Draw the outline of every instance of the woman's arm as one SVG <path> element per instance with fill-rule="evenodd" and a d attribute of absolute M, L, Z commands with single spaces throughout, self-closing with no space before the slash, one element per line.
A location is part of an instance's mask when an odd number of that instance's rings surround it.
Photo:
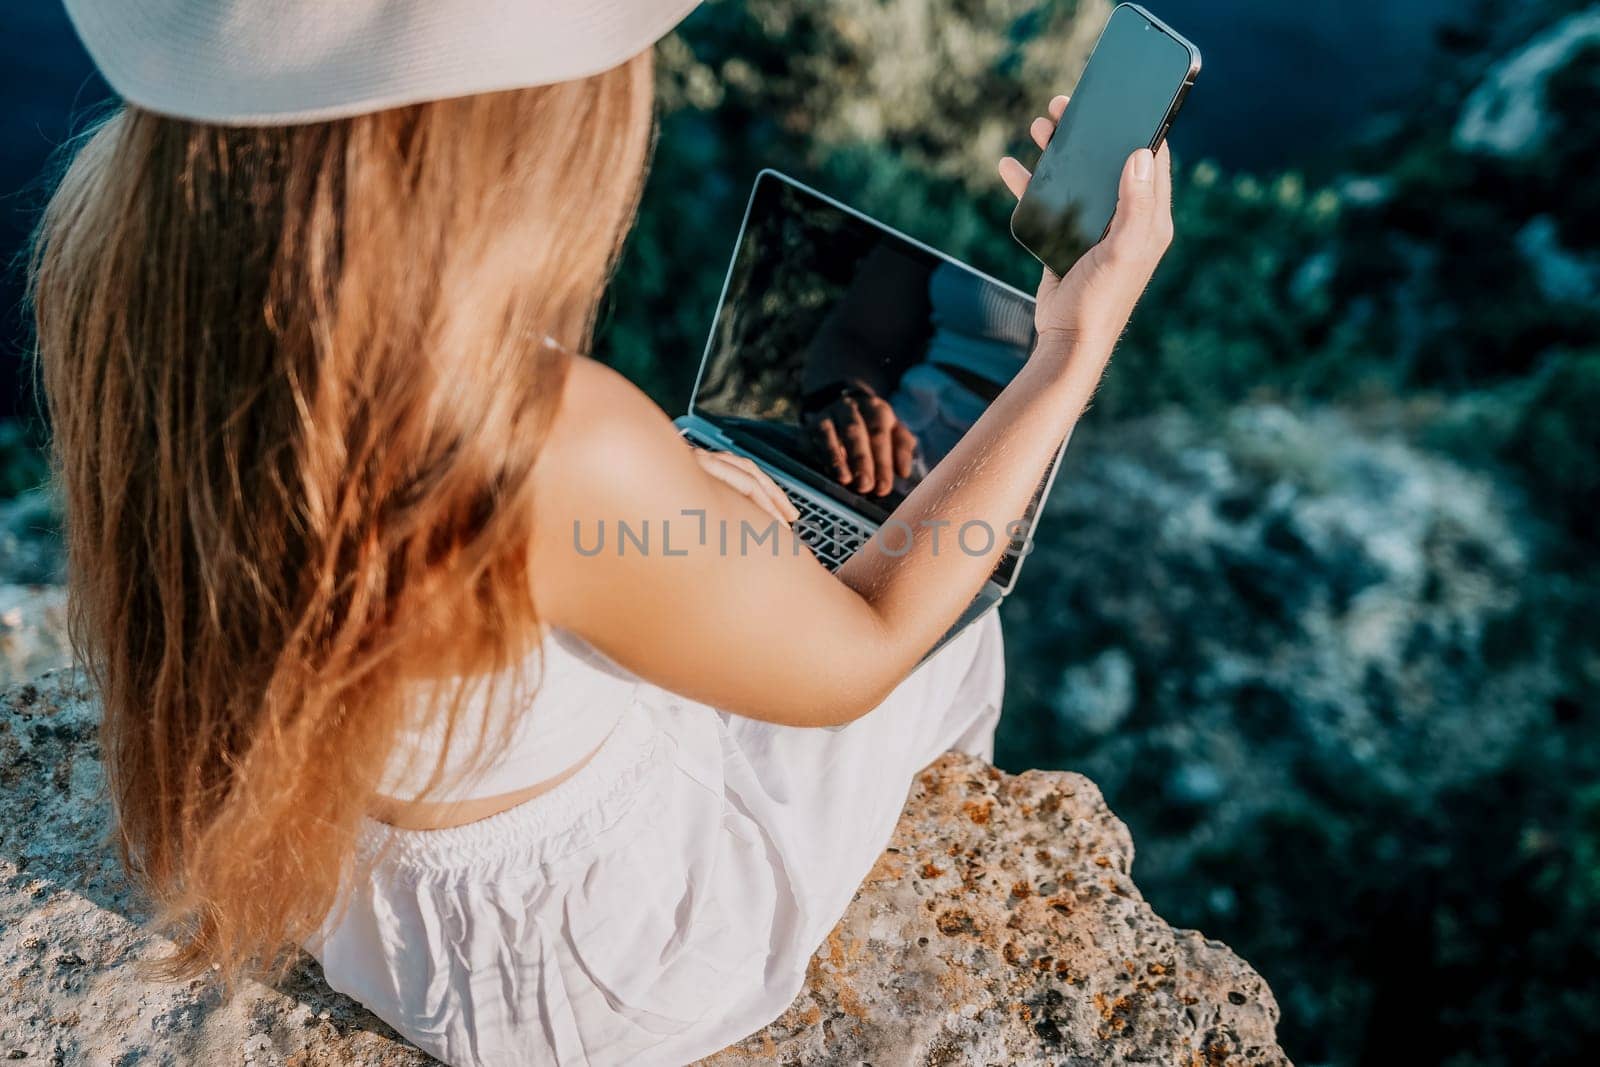
<path fill-rule="evenodd" d="M 1127 317 L 1171 237 L 1167 157 L 1140 152 L 1128 161 L 1113 231 L 1062 280 L 1047 274 L 1039 289 L 1039 349 L 958 446 L 896 510 L 882 541 L 862 550 L 834 577 L 745 496 L 707 474 L 658 409 L 620 377 L 588 361 L 578 361 L 540 464 L 534 591 L 546 619 L 577 633 L 626 667 L 668 689 L 752 717 L 799 726 L 846 722 L 880 703 L 969 604 L 1004 550 L 1006 525 L 1020 517 L 1066 433 L 1088 401 Z M 984 522 L 997 533 L 987 553 L 957 548 L 956 531 L 966 521 Z"/>

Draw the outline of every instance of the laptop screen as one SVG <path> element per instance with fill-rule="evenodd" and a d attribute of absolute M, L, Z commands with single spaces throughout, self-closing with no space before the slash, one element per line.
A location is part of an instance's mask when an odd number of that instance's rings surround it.
<path fill-rule="evenodd" d="M 741 446 L 879 523 L 957 443 L 1026 360 L 1034 340 L 1032 299 L 783 178 L 763 172 L 754 190 L 690 411 L 713 423 Z M 994 576 L 1008 585 L 1018 543 Z"/>

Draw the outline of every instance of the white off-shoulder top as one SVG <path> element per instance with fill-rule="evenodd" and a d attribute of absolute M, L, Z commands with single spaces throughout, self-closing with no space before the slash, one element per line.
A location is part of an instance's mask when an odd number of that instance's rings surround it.
<path fill-rule="evenodd" d="M 640 681 L 579 638 L 553 627 L 521 671 L 478 681 L 469 690 L 447 747 L 445 716 L 438 710 L 450 687 L 437 685 L 418 687 L 413 727 L 405 730 L 380 785 L 379 793 L 405 802 L 423 796 L 429 802 L 465 801 L 511 793 L 553 778 L 581 763 L 599 748 L 634 700 Z M 446 750 L 445 763 L 437 783 L 440 750 Z"/>

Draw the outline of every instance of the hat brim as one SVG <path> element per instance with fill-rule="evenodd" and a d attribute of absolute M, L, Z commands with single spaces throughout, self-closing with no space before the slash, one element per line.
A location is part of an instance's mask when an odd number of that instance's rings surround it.
<path fill-rule="evenodd" d="M 696 7 L 699 0 L 66 0 L 65 6 L 90 55 L 111 87 L 132 105 L 160 114 L 221 125 L 284 125 L 328 120 L 422 102 L 572 80 L 608 70 L 651 46 Z"/>

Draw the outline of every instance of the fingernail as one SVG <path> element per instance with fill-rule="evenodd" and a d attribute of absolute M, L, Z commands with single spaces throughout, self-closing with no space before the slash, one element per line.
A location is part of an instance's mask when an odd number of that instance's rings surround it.
<path fill-rule="evenodd" d="M 1135 153 L 1134 166 L 1134 176 L 1136 180 L 1143 181 L 1150 180 L 1153 174 L 1153 154 L 1147 149 L 1140 149 Z"/>

